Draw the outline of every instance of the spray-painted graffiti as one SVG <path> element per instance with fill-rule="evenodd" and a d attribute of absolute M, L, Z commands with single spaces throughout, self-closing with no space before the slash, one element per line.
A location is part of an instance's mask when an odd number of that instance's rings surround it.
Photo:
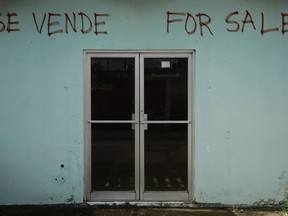
<path fill-rule="evenodd" d="M 197 24 L 200 28 L 200 35 L 202 36 L 204 35 L 203 30 L 204 27 L 208 30 L 211 35 L 213 35 L 213 34 L 209 26 L 210 22 L 211 24 L 211 19 L 209 15 L 203 13 L 199 13 L 194 16 L 191 14 L 187 12 L 187 13 L 167 12 L 167 30 L 168 34 L 170 31 L 170 27 L 171 23 L 179 22 L 184 22 L 184 27 L 184 28 L 187 34 L 194 34 L 197 30 Z M 182 20 L 183 15 L 185 18 L 185 23 L 184 20 L 183 18 Z M 192 26 L 191 24 L 192 21 Z M 197 22 L 196 20 L 197 18 Z M 204 20 L 205 18 L 205 22 Z"/>
<path fill-rule="evenodd" d="M 59 18 L 63 17 L 62 21 L 65 23 L 65 28 L 65 32 L 68 34 L 69 32 L 69 27 L 74 32 L 80 31 L 83 34 L 91 33 L 93 30 L 93 33 L 97 35 L 102 34 L 107 34 L 107 31 L 99 30 L 99 26 L 102 25 L 106 25 L 105 21 L 99 21 L 100 16 L 101 17 L 106 17 L 110 15 L 106 14 L 99 14 L 95 13 L 93 14 L 93 18 L 91 18 L 86 14 L 81 12 L 76 15 L 74 12 L 71 14 L 65 13 L 64 15 L 55 13 L 47 13 L 49 14 L 43 13 L 45 14 L 38 18 L 34 12 L 32 14 L 36 29 L 39 34 L 42 34 L 42 31 L 44 23 L 46 22 L 47 26 L 47 32 L 48 36 L 52 36 L 53 34 L 62 33 L 64 32 L 64 30 L 60 26 L 60 22 Z M 77 25 L 77 21 L 81 20 L 80 25 Z M 47 21 L 46 19 L 47 16 Z"/>
<path fill-rule="evenodd" d="M 20 31 L 19 25 L 19 21 L 17 19 L 16 21 L 17 14 L 15 13 L 10 13 L 8 12 L 6 16 L 7 16 L 7 23 L 5 24 L 3 23 L 5 22 L 0 20 L 0 32 L 2 32 L 7 31 L 8 33 L 18 31 Z M 1 17 L 1 12 L 0 15 Z"/>
<path fill-rule="evenodd" d="M 31 13 L 31 18 L 36 33 L 42 35 L 55 36 L 56 34 L 67 33 L 65 34 L 76 33 L 86 34 L 91 33 L 95 35 L 107 35 L 108 33 L 105 27 L 109 14 L 103 13 L 94 13 L 91 15 L 82 12 L 74 13 L 76 12 L 66 13 L 50 13 L 37 14 L 34 12 Z M 279 14 L 279 23 L 275 23 L 274 26 L 267 26 L 269 16 L 266 17 L 263 12 L 259 13 L 256 15 L 247 10 L 244 12 L 234 11 L 223 17 L 223 21 L 226 26 L 226 31 L 231 33 L 240 32 L 244 33 L 247 29 L 251 29 L 264 35 L 270 32 L 279 32 L 284 36 L 288 31 L 288 13 L 283 12 Z M 171 34 L 171 33 L 175 32 L 175 25 L 182 25 L 184 33 L 191 35 L 198 34 L 202 36 L 214 36 L 213 29 L 216 27 L 211 16 L 205 13 L 197 13 L 193 14 L 189 12 L 175 12 L 168 11 L 166 14 L 166 32 Z M 0 33 L 11 33 L 20 32 L 20 22 L 17 13 L 13 12 L 9 12 L 4 15 L 0 14 Z M 260 22 L 255 23 L 256 17 Z"/>
<path fill-rule="evenodd" d="M 282 21 L 280 24 L 280 26 L 268 27 L 265 24 L 265 15 L 262 11 L 261 16 L 261 26 L 257 27 L 251 14 L 247 9 L 246 12 L 241 14 L 239 11 L 235 11 L 228 14 L 225 18 L 225 22 L 227 25 L 226 31 L 231 32 L 240 32 L 238 31 L 245 32 L 245 28 L 251 28 L 257 31 L 257 30 L 263 35 L 269 32 L 274 32 L 281 31 L 282 35 L 288 32 L 288 13 L 284 13 L 282 12 L 280 16 Z M 183 23 L 183 27 L 185 32 L 190 35 L 197 33 L 197 28 L 199 28 L 200 35 L 204 37 L 204 27 L 209 34 L 213 36 L 212 27 L 212 18 L 208 14 L 202 13 L 198 13 L 193 16 L 190 12 L 185 13 L 179 12 L 167 12 L 166 30 L 168 34 L 171 32 L 171 27 L 172 23 Z M 243 17 L 241 20 L 241 16 Z"/>
<path fill-rule="evenodd" d="M 80 32 L 83 34 L 94 33 L 95 35 L 106 34 L 108 32 L 99 27 L 106 25 L 106 23 L 103 19 L 109 16 L 109 14 L 104 14 L 94 13 L 91 17 L 82 12 L 77 13 L 77 14 L 73 12 L 69 14 L 67 13 L 60 14 L 58 13 L 47 13 L 36 15 L 36 13 L 32 12 L 32 18 L 36 32 L 40 34 L 46 34 L 50 36 L 57 34 L 64 33 L 68 34 L 71 32 Z M 9 33 L 13 32 L 20 31 L 20 23 L 17 19 L 18 17 L 17 13 L 10 13 L 8 12 L 6 16 L 6 23 L 4 20 L 0 20 L 0 33 L 6 31 Z M 45 31 L 42 30 L 45 28 Z M 1 12 L 0 17 L 1 19 Z"/>

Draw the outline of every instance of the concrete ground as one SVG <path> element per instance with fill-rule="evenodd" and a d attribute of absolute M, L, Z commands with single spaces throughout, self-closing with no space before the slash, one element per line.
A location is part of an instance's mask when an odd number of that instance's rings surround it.
<path fill-rule="evenodd" d="M 0 206 L 0 216 L 130 216 L 172 216 L 288 216 L 288 214 L 281 211 L 271 210 L 260 211 L 258 210 L 242 210 L 214 209 L 206 209 L 184 208 L 138 208 L 140 207 L 134 208 L 115 208 L 111 207 L 107 208 L 103 208 L 87 206 L 46 206 Z"/>

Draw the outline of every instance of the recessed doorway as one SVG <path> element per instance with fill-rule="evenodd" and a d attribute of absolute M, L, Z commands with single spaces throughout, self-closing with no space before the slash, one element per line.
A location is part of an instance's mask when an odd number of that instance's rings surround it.
<path fill-rule="evenodd" d="M 84 88 L 85 100 L 85 133 L 86 171 L 85 175 L 86 183 L 86 198 L 91 201 L 116 201 L 120 200 L 131 201 L 187 201 L 192 200 L 193 168 L 192 162 L 193 118 L 193 52 L 99 52 L 87 51 L 84 56 L 85 60 Z"/>

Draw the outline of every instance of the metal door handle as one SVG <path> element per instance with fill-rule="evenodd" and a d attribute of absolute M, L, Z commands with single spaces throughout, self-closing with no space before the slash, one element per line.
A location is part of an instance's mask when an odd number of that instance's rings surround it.
<path fill-rule="evenodd" d="M 147 130 L 148 128 L 148 127 L 147 123 L 146 123 L 148 119 L 148 115 L 147 114 L 143 114 L 143 120 L 140 121 L 140 125 L 141 124 L 144 125 L 144 130 Z M 136 124 L 139 123 L 138 121 L 135 121 L 135 113 L 132 113 L 131 118 L 132 118 L 132 122 L 133 120 Z M 131 127 L 132 130 L 135 130 L 135 124 L 132 124 Z"/>
<path fill-rule="evenodd" d="M 143 121 L 140 123 L 143 124 L 144 128 L 144 130 L 148 130 L 148 125 L 149 124 L 145 123 L 148 119 L 148 115 L 147 114 L 143 114 Z"/>
<path fill-rule="evenodd" d="M 132 113 L 132 120 L 135 120 L 135 113 Z M 132 130 L 135 130 L 135 124 L 132 124 L 131 127 Z"/>

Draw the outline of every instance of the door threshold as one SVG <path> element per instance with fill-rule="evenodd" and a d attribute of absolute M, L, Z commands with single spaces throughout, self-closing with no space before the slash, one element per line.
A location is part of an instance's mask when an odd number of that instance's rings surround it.
<path fill-rule="evenodd" d="M 162 201 L 164 202 L 158 201 L 153 202 L 149 201 L 100 201 L 98 202 L 87 202 L 88 205 L 98 206 L 105 207 L 105 206 L 109 207 L 113 206 L 114 207 L 166 207 L 185 208 L 190 208 L 194 206 L 193 203 L 184 202 L 180 201 Z"/>

